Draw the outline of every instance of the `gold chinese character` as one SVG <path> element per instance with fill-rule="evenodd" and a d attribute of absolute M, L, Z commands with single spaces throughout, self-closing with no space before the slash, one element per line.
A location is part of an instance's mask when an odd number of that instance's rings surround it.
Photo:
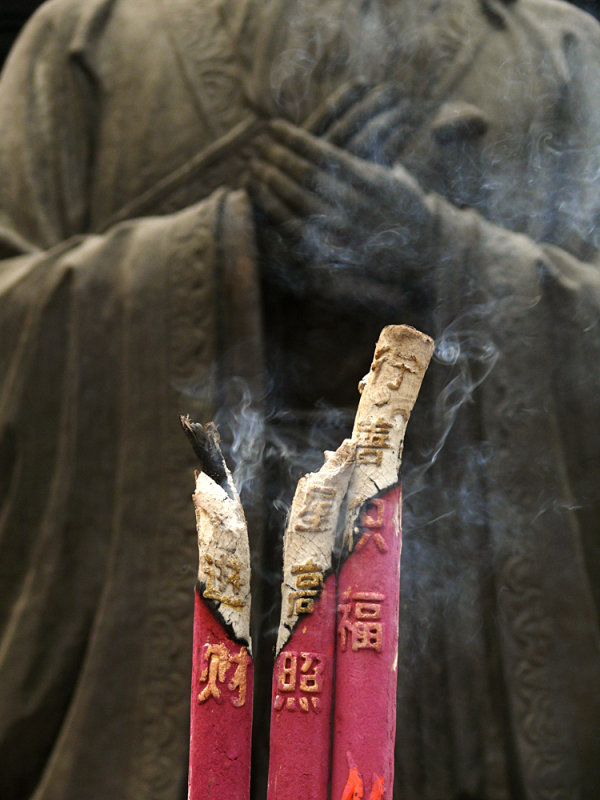
<path fill-rule="evenodd" d="M 370 421 L 363 421 L 358 424 L 358 432 L 357 463 L 379 466 L 382 462 L 382 453 L 381 451 L 390 447 L 389 435 L 393 425 L 384 419 L 381 418 L 374 422 Z"/>
<path fill-rule="evenodd" d="M 324 656 L 316 653 L 287 651 L 283 655 L 279 664 L 277 676 L 277 692 L 273 701 L 273 706 L 276 711 L 286 710 L 291 711 L 299 710 L 305 713 L 309 712 L 311 708 L 316 714 L 321 712 L 321 703 L 318 696 L 323 690 L 323 679 L 326 661 Z"/>
<path fill-rule="evenodd" d="M 245 705 L 247 693 L 247 671 L 251 660 L 245 647 L 242 647 L 238 653 L 231 654 L 224 643 L 205 645 L 204 657 L 207 663 L 200 676 L 200 683 L 208 683 L 198 696 L 198 701 L 205 704 L 211 697 L 218 703 L 222 702 L 223 696 L 218 684 L 224 684 L 230 667 L 235 666 L 234 674 L 228 684 L 229 692 L 238 692 L 237 697 L 231 697 L 231 702 L 236 708 Z"/>
<path fill-rule="evenodd" d="M 335 496 L 335 492 L 333 489 L 324 487 L 312 487 L 308 490 L 305 500 L 304 505 L 300 511 L 298 521 L 295 527 L 296 531 L 318 531 L 327 520 L 331 513 Z"/>
<path fill-rule="evenodd" d="M 313 612 L 315 600 L 319 593 L 319 589 L 323 586 L 323 575 L 318 566 L 309 560 L 306 564 L 298 566 L 292 567 L 291 571 L 293 575 L 296 575 L 296 588 L 299 590 L 291 593 L 288 600 L 288 617 L 303 614 L 309 614 Z"/>
<path fill-rule="evenodd" d="M 200 703 L 204 703 L 212 697 L 220 704 L 222 700 L 222 694 L 218 687 L 217 683 L 224 683 L 229 665 L 229 653 L 225 644 L 207 645 L 204 655 L 208 663 L 202 672 L 200 679 L 201 683 L 207 682 L 207 685 L 199 695 L 198 699 Z"/>
<path fill-rule="evenodd" d="M 387 388 L 392 391 L 397 391 L 401 386 L 406 373 L 418 374 L 418 363 L 416 357 L 412 354 L 404 355 L 400 353 L 397 357 L 388 359 L 388 366 L 389 370 L 399 373 L 394 377 L 386 382 Z M 382 346 L 375 354 L 371 369 L 377 380 L 385 362 L 385 358 L 393 349 L 389 346 Z M 378 404 L 384 405 L 385 401 Z"/>
<path fill-rule="evenodd" d="M 353 595 L 350 602 L 346 602 L 338 605 L 338 612 L 342 613 L 338 625 L 338 634 L 340 638 L 340 647 L 343 652 L 347 650 L 348 638 L 350 641 L 352 651 L 371 649 L 377 652 L 381 652 L 383 643 L 383 623 L 377 621 L 381 616 L 381 604 L 385 598 L 383 594 L 374 592 L 358 592 Z"/>
<path fill-rule="evenodd" d="M 241 586 L 241 573 L 242 565 L 240 561 L 232 556 L 223 556 L 215 558 L 207 553 L 205 559 L 207 580 L 203 594 L 204 598 L 211 599 L 228 606 L 241 609 L 244 605 L 244 601 L 239 597 Z M 226 594 L 228 585 L 233 590 L 231 594 Z"/>

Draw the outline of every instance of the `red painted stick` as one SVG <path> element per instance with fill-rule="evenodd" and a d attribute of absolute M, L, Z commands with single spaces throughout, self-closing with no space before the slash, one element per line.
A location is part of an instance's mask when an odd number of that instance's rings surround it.
<path fill-rule="evenodd" d="M 323 800 L 327 797 L 330 757 L 333 667 L 334 663 L 336 586 L 334 575 L 330 575 L 325 581 L 319 600 L 315 603 L 314 611 L 300 623 L 277 658 L 274 666 L 270 741 L 269 800 L 288 800 L 293 797 L 299 797 L 303 800 Z"/>
<path fill-rule="evenodd" d="M 197 589 L 195 593 L 188 790 L 188 800 L 245 800 L 249 798 L 250 784 L 253 672 L 249 627 L 250 613 L 250 557 L 246 523 L 240 501 L 220 450 L 218 435 L 214 426 L 203 427 L 184 418 L 182 424 L 199 458 L 203 471 L 196 475 L 196 489 L 193 496 L 198 537 L 199 560 Z"/>
<path fill-rule="evenodd" d="M 332 782 L 332 800 L 364 797 L 375 800 L 392 797 L 396 711 L 396 695 L 401 534 L 401 490 L 398 486 L 369 502 L 361 515 L 355 547 L 341 568 L 338 578 L 338 612 L 336 658 L 336 677 Z"/>
<path fill-rule="evenodd" d="M 398 479 L 405 430 L 433 350 L 431 338 L 407 326 L 388 326 L 381 333 L 369 375 L 364 379 L 352 437 L 356 445 L 354 469 L 348 486 L 343 527 L 342 555 L 338 581 L 338 594 L 331 800 L 357 800 L 369 792 L 369 800 L 391 799 L 393 780 L 393 756 L 395 736 L 397 651 L 401 538 L 401 492 Z"/>
<path fill-rule="evenodd" d="M 326 454 L 327 460 L 319 472 L 307 475 L 300 481 L 291 507 L 284 543 L 284 576 L 281 618 L 277 647 L 278 652 L 273 675 L 268 800 L 289 800 L 296 797 L 306 800 L 323 800 L 327 799 L 330 763 L 331 723 L 334 663 L 336 583 L 333 567 L 333 552 L 340 508 L 353 467 L 354 445 L 345 441 L 335 453 Z"/>
<path fill-rule="evenodd" d="M 234 800 L 248 800 L 250 789 L 250 772 L 253 676 L 253 663 L 246 647 L 234 641 L 196 590 L 195 602 L 191 706 L 191 722 L 189 776 L 189 800 Z"/>

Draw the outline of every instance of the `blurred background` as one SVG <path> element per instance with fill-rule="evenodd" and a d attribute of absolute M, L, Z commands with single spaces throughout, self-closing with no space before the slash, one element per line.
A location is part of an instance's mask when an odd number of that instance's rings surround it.
<path fill-rule="evenodd" d="M 17 35 L 29 16 L 42 4 L 41 0 L 0 0 L 0 65 L 3 63 Z M 573 4 L 600 18 L 600 0 L 573 0 Z"/>

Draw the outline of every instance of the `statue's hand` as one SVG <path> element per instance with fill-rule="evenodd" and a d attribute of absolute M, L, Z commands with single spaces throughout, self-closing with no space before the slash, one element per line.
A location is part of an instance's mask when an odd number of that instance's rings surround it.
<path fill-rule="evenodd" d="M 415 180 L 400 167 L 393 170 L 365 161 L 286 122 L 278 121 L 270 124 L 270 135 L 258 146 L 258 157 L 251 162 L 252 179 L 248 188 L 261 218 L 287 252 L 288 265 L 301 263 L 304 288 L 310 288 L 311 271 L 322 271 L 324 267 L 343 267 L 342 273 L 346 278 L 354 274 L 378 283 L 408 285 L 427 261 L 421 250 L 428 237 L 431 219 L 423 194 Z"/>
<path fill-rule="evenodd" d="M 415 112 L 415 104 L 406 96 L 398 85 L 389 83 L 371 86 L 363 82 L 352 82 L 343 85 L 322 103 L 301 127 L 310 133 L 354 155 L 374 163 L 389 165 L 396 159 L 406 140 L 414 130 L 418 122 Z M 422 102 L 418 108 L 424 107 Z"/>

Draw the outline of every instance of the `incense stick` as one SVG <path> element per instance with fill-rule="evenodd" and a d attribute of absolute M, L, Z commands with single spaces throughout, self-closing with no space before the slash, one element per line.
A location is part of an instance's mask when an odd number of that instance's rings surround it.
<path fill-rule="evenodd" d="M 306 475 L 299 481 L 288 519 L 284 542 L 284 579 L 282 587 L 282 608 L 273 678 L 268 793 L 269 800 L 288 800 L 292 797 L 300 797 L 304 800 L 324 800 L 328 792 L 334 664 L 336 583 L 333 571 L 334 549 L 340 507 L 346 492 L 352 468 L 355 449 L 352 442 L 347 441 L 334 453 L 326 454 L 326 461 L 319 472 Z"/>
<path fill-rule="evenodd" d="M 342 522 L 342 559 L 338 577 L 337 627 L 331 794 L 332 800 L 350 800 L 365 796 L 371 800 L 392 797 L 395 731 L 401 536 L 401 490 L 398 477 L 406 427 L 433 350 L 431 338 L 407 326 L 389 326 L 382 331 L 369 374 L 364 381 L 353 432 L 356 447 L 355 464 L 349 483 Z"/>
<path fill-rule="evenodd" d="M 204 471 L 196 474 L 196 488 L 193 496 L 198 536 L 199 558 L 198 580 L 195 595 L 188 792 L 189 800 L 203 800 L 207 797 L 217 800 L 245 799 L 249 797 L 251 744 L 253 672 L 250 632 L 250 557 L 246 523 L 240 501 L 220 450 L 217 431 L 213 426 L 203 427 L 182 417 L 182 426 L 193 444 Z"/>

